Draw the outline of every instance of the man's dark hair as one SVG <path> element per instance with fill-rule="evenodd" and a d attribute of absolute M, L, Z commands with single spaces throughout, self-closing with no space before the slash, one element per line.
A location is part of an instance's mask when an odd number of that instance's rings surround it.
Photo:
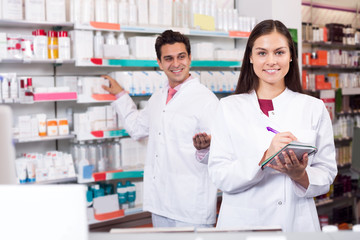
<path fill-rule="evenodd" d="M 161 35 L 157 37 L 155 45 L 155 48 L 157 57 L 161 62 L 161 47 L 166 44 L 183 43 L 184 43 L 188 54 L 189 55 L 191 54 L 191 50 L 190 43 L 189 39 L 184 35 L 179 32 L 175 32 L 171 30 L 165 30 Z"/>

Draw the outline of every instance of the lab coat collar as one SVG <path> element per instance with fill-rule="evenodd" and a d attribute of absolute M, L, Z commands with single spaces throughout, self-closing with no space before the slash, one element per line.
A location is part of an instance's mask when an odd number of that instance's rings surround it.
<path fill-rule="evenodd" d="M 176 91 L 179 91 L 182 86 L 190 80 L 194 78 L 191 76 L 191 73 L 188 78 L 182 83 L 178 85 L 174 88 Z M 170 88 L 169 83 L 169 81 L 167 81 L 165 87 L 166 91 L 167 90 Z"/>
<path fill-rule="evenodd" d="M 169 103 L 172 102 L 178 98 L 180 94 L 190 86 L 195 83 L 199 83 L 200 82 L 198 78 L 195 78 L 190 76 L 184 83 L 182 83 L 180 88 L 175 90 L 177 90 L 177 92 L 173 97 L 171 101 L 167 104 L 166 105 L 166 100 L 168 93 L 169 85 L 167 81 L 167 83 L 162 89 L 162 96 L 163 100 L 162 101 L 164 105 L 164 106 L 168 107 Z"/>
<path fill-rule="evenodd" d="M 290 90 L 291 89 L 285 88 L 285 90 L 279 95 L 273 99 L 272 100 L 274 108 L 274 111 L 278 110 L 275 108 L 280 107 L 281 109 L 281 106 L 287 104 L 290 98 L 293 97 L 294 94 L 295 93 Z M 258 102 L 258 98 L 255 90 L 254 90 L 249 94 L 251 94 L 253 101 L 255 101 L 259 109 L 260 109 L 260 106 Z"/>
<path fill-rule="evenodd" d="M 185 88 L 191 84 L 197 82 L 199 82 L 199 79 L 197 78 L 195 78 L 191 76 L 188 78 L 181 84 L 174 88 L 178 91 L 178 92 L 182 90 L 184 88 Z M 166 93 L 167 94 L 169 87 L 170 87 L 168 82 L 167 80 L 165 87 L 163 89 L 163 93 Z M 175 93 L 174 98 L 176 95 Z M 180 88 L 177 87 L 180 86 Z"/>

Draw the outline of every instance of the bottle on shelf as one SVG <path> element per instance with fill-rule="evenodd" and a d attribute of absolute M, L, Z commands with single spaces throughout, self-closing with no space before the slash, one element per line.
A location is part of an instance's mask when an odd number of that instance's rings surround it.
<path fill-rule="evenodd" d="M 73 128 L 73 109 L 71 108 L 67 108 L 66 111 L 66 117 L 68 122 L 69 130 L 71 131 Z"/>
<path fill-rule="evenodd" d="M 117 42 L 115 37 L 114 32 L 109 32 L 106 37 L 105 41 L 107 45 L 116 45 Z"/>
<path fill-rule="evenodd" d="M 113 158 L 111 164 L 113 170 L 116 170 L 121 169 L 122 165 L 121 158 L 121 150 L 120 139 L 118 138 L 114 140 L 112 148 L 113 154 Z"/>
<path fill-rule="evenodd" d="M 77 93 L 78 95 L 82 95 L 83 93 L 83 82 L 82 78 L 79 78 L 77 81 Z"/>
<path fill-rule="evenodd" d="M 128 207 L 130 208 L 134 208 L 135 206 L 136 194 L 136 190 L 135 185 L 130 182 L 131 181 L 126 181 L 127 195 Z"/>
<path fill-rule="evenodd" d="M 71 139 L 70 144 L 70 153 L 74 162 L 75 169 L 76 173 L 78 173 L 79 165 L 78 166 L 79 160 L 79 154 L 80 156 L 79 152 L 80 152 L 79 144 L 75 139 Z"/>
<path fill-rule="evenodd" d="M 138 22 L 137 17 L 138 19 L 137 14 L 137 7 L 134 0 L 129 0 L 129 18 L 128 16 L 129 21 L 129 25 L 137 25 Z"/>
<path fill-rule="evenodd" d="M 182 21 L 183 16 L 182 7 L 182 2 L 179 1 L 181 0 L 174 0 L 173 5 L 173 22 L 172 26 L 177 27 L 182 27 Z"/>
<path fill-rule="evenodd" d="M 117 0 L 107 0 L 107 22 L 112 23 L 118 23 L 118 13 Z"/>
<path fill-rule="evenodd" d="M 129 24 L 128 19 L 129 21 L 129 5 L 127 0 L 120 0 L 118 6 L 118 15 L 119 19 L 118 20 L 120 25 L 127 25 Z"/>
<path fill-rule="evenodd" d="M 95 21 L 98 22 L 107 22 L 107 4 L 106 0 L 95 0 Z"/>
<path fill-rule="evenodd" d="M 96 150 L 97 152 L 97 147 L 95 143 L 92 140 L 87 143 L 88 147 L 89 164 L 94 166 L 94 172 L 97 172 L 97 155 Z"/>
<path fill-rule="evenodd" d="M 95 17 L 94 16 L 94 0 L 83 0 L 81 6 L 82 7 L 81 12 L 81 23 L 89 23 L 90 21 L 94 21 Z"/>
<path fill-rule="evenodd" d="M 102 140 L 97 140 L 96 148 L 97 170 L 99 172 L 103 172 L 107 170 L 107 163 L 105 154 L 104 149 L 104 145 Z"/>
<path fill-rule="evenodd" d="M 94 57 L 97 58 L 103 58 L 103 52 L 104 38 L 101 33 L 101 31 L 96 31 L 96 33 L 94 37 Z"/>
<path fill-rule="evenodd" d="M 189 7 L 188 0 L 183 0 L 182 3 L 182 10 L 181 8 L 182 14 L 182 27 L 187 28 L 189 27 Z"/>
<path fill-rule="evenodd" d="M 48 40 L 46 36 L 46 33 L 44 29 L 38 29 L 33 32 L 34 36 L 34 55 L 35 59 L 39 59 L 43 60 L 48 59 Z"/>
<path fill-rule="evenodd" d="M 9 80 L 5 75 L 3 78 L 2 76 L 1 84 L 2 98 L 4 102 L 5 102 L 9 101 L 10 97 Z"/>
<path fill-rule="evenodd" d="M 59 53 L 58 58 L 60 59 L 67 60 L 71 59 L 70 50 L 70 39 L 68 36 L 68 32 L 66 31 L 61 31 L 59 32 L 58 33 L 58 51 Z"/>
<path fill-rule="evenodd" d="M 32 84 L 32 79 L 33 78 L 29 77 L 27 79 L 26 89 L 25 87 L 25 93 L 26 103 L 32 103 L 34 102 L 33 98 L 34 94 L 33 95 L 34 90 Z"/>
<path fill-rule="evenodd" d="M 127 201 L 127 189 L 126 185 L 123 185 L 122 182 L 118 182 L 117 185 L 116 191 L 117 191 L 118 198 L 120 209 L 124 209 L 125 207 L 125 205 Z"/>
<path fill-rule="evenodd" d="M 48 59 L 58 59 L 59 55 L 58 40 L 58 36 L 56 31 L 48 31 Z"/>
<path fill-rule="evenodd" d="M 85 178 L 84 172 L 85 168 L 85 167 L 89 165 L 88 156 L 87 152 L 88 154 L 87 148 L 84 141 L 80 141 L 79 144 L 79 157 L 77 165 L 78 165 L 78 175 L 80 180 Z M 76 166 L 76 163 L 75 164 Z"/>

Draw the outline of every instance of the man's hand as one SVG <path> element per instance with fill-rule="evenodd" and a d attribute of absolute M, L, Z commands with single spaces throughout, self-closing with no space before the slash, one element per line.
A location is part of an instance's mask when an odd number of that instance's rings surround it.
<path fill-rule="evenodd" d="M 196 149 L 199 150 L 208 148 L 210 145 L 211 139 L 211 135 L 207 135 L 207 133 L 197 133 L 193 138 L 193 144 Z"/>
<path fill-rule="evenodd" d="M 110 86 L 109 87 L 102 85 L 102 88 L 108 92 L 113 95 L 115 95 L 123 91 L 124 90 L 117 82 L 117 81 L 109 76 L 105 75 L 100 76 L 107 79 L 108 79 L 110 83 Z"/>

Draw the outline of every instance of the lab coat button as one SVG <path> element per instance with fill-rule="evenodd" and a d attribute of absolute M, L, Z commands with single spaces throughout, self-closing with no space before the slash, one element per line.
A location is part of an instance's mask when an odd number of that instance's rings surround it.
<path fill-rule="evenodd" d="M 162 111 L 165 112 L 165 110 Z"/>
<path fill-rule="evenodd" d="M 282 201 L 278 201 L 278 205 L 282 205 Z"/>
<path fill-rule="evenodd" d="M 161 135 L 161 132 L 159 132 L 159 135 Z"/>

